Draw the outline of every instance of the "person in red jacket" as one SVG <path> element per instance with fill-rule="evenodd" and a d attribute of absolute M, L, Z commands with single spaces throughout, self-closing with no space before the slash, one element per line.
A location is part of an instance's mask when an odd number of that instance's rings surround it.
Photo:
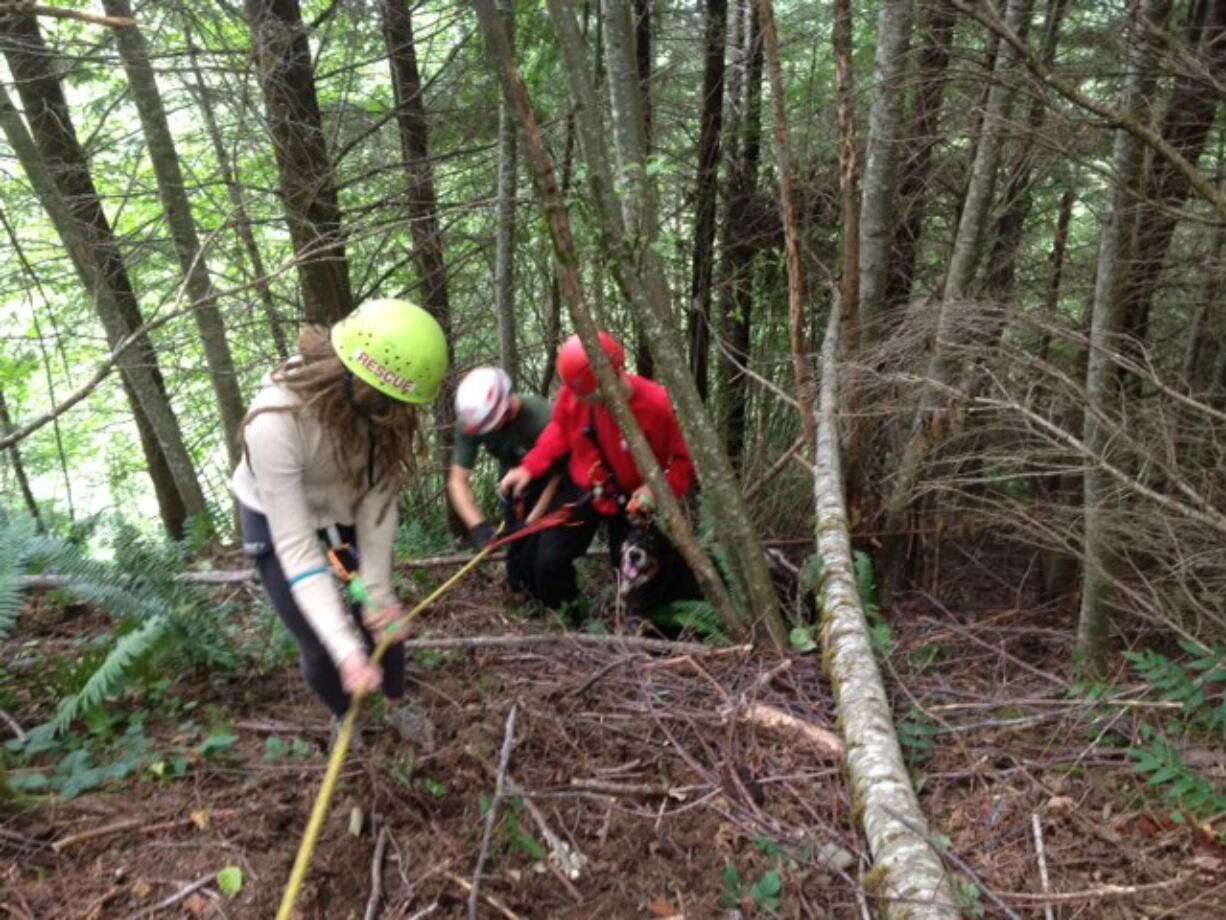
<path fill-rule="evenodd" d="M 613 565 L 619 565 L 621 542 L 630 523 L 629 513 L 652 509 L 655 500 L 634 460 L 620 428 L 603 400 L 587 355 L 578 336 L 571 336 L 558 352 L 557 369 L 562 384 L 549 421 L 532 450 L 501 481 L 500 488 L 504 495 L 519 496 L 532 481 L 541 477 L 569 452 L 569 479 L 560 498 L 565 502 L 579 502 L 576 508 L 577 523 L 543 532 L 531 575 L 534 595 L 555 609 L 579 597 L 573 562 L 585 553 L 599 526 L 606 523 Z M 696 473 L 667 391 L 658 384 L 624 371 L 625 353 L 620 343 L 606 332 L 600 332 L 601 345 L 618 374 L 621 387 L 675 496 L 683 499 L 695 485 Z"/>

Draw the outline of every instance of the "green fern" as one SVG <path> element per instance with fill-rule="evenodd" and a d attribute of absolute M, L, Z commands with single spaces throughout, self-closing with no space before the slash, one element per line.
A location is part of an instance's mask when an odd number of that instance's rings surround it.
<path fill-rule="evenodd" d="M 1133 769 L 1138 775 L 1144 776 L 1149 787 L 1161 790 L 1167 801 L 1198 816 L 1219 813 L 1226 810 L 1226 796 L 1221 795 L 1207 778 L 1184 764 L 1179 750 L 1170 744 L 1163 734 L 1145 723 L 1141 728 L 1141 737 L 1146 746 L 1129 748 L 1128 753 L 1135 762 Z"/>
<path fill-rule="evenodd" d="M 722 629 L 722 625 L 712 605 L 706 601 L 678 601 L 656 607 L 646 614 L 646 618 L 657 627 L 667 631 L 687 631 L 696 635 L 709 645 L 728 646 L 732 644 Z"/>
<path fill-rule="evenodd" d="M 151 542 L 122 522 L 112 530 L 110 548 L 115 562 L 91 558 L 77 542 L 39 535 L 30 521 L 0 516 L 0 541 L 17 549 L 0 562 L 0 640 L 10 633 L 22 606 L 23 576 L 31 572 L 51 572 L 64 578 L 62 592 L 106 611 L 116 622 L 115 639 L 101 638 L 100 660 L 76 691 L 61 700 L 52 723 L 56 732 L 65 730 L 82 712 L 123 689 L 140 663 L 160 664 L 166 657 L 228 671 L 237 667 L 243 641 L 206 591 L 175 579 L 185 568 L 186 558 L 183 546 Z"/>

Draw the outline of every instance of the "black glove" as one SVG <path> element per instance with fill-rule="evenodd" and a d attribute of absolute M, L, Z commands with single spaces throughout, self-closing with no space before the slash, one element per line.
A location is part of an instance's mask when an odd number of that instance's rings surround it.
<path fill-rule="evenodd" d="M 495 531 L 488 522 L 484 521 L 470 528 L 469 533 L 470 541 L 476 551 L 480 551 L 486 547 L 495 537 Z"/>

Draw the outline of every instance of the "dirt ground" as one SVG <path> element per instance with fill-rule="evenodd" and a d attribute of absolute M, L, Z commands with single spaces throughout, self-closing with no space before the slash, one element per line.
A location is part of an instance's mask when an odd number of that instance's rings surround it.
<path fill-rule="evenodd" d="M 837 758 L 795 732 L 754 722 L 749 703 L 767 704 L 813 726 L 834 729 L 833 706 L 818 654 L 781 656 L 711 648 L 695 654 L 571 642 L 556 624 L 506 611 L 496 580 L 483 576 L 443 603 L 416 636 L 454 637 L 559 634 L 555 642 L 413 653 L 409 699 L 430 714 L 434 737 L 406 745 L 373 712 L 349 757 L 296 911 L 303 918 L 464 917 L 513 709 L 516 719 L 504 787 L 478 890 L 478 916 L 495 917 L 865 917 L 881 909 L 862 883 L 869 864 Z M 1211 827 L 1179 823 L 1133 773 L 1125 751 L 1144 707 L 1098 709 L 1070 689 L 1071 610 L 1036 607 L 1023 593 L 994 584 L 1000 568 L 979 557 L 933 593 L 917 592 L 897 601 L 891 617 L 894 645 L 884 669 L 933 836 L 944 851 L 964 915 L 998 917 L 1133 917 L 1226 917 L 1226 853 Z M 328 723 L 293 665 L 258 680 L 191 673 L 176 677 L 165 697 L 222 726 L 237 740 L 215 757 L 191 756 L 181 776 L 150 768 L 70 800 L 43 798 L 0 819 L 0 908 L 12 917 L 273 917 L 325 770 Z M 22 618 L 20 636 L 0 651 L 4 663 L 88 628 L 88 619 L 45 610 Z M 154 710 L 143 726 L 158 752 L 195 751 L 183 738 L 183 715 Z M 216 874 L 226 865 L 241 868 L 244 884 L 234 897 L 222 895 Z M 28 728 L 49 716 L 32 688 L 28 710 L 8 713 Z M 1042 835 L 1044 882 L 1036 847 L 1036 821 Z"/>

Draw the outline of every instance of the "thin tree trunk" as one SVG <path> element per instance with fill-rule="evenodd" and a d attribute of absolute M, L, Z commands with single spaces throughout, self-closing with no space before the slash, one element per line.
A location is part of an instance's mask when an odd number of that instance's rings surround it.
<path fill-rule="evenodd" d="M 306 321 L 329 326 L 349 314 L 354 306 L 347 262 L 342 217 L 318 102 L 310 47 L 298 0 L 245 0 L 271 135 L 279 171 L 282 196 L 301 281 Z"/>
<path fill-rule="evenodd" d="M 758 245 L 752 220 L 747 219 L 756 200 L 761 146 L 761 90 L 763 71 L 763 49 L 755 0 L 738 0 L 733 46 L 736 52 L 729 95 L 734 116 L 728 144 L 725 215 L 723 222 L 721 308 L 725 345 L 729 355 L 721 361 L 723 398 L 725 406 L 725 448 L 733 464 L 739 467 L 745 453 L 749 397 L 748 378 L 738 365 L 748 365 L 751 361 L 754 275 L 753 264 Z"/>
<path fill-rule="evenodd" d="M 1117 376 L 1112 356 L 1125 323 L 1119 289 L 1137 213 L 1136 195 L 1142 178 L 1144 148 L 1140 140 L 1127 130 L 1116 130 L 1112 162 L 1116 186 L 1106 224 L 1101 232 L 1092 313 L 1086 385 L 1086 406 L 1083 425 L 1083 441 L 1095 457 L 1105 457 L 1112 431 L 1107 419 L 1117 417 Z M 1111 615 L 1110 583 L 1113 566 L 1111 543 L 1107 523 L 1114 483 L 1108 474 L 1091 461 L 1084 474 L 1084 569 L 1078 631 L 1078 650 L 1090 666 L 1100 670 L 1106 665 Z M 1170 8 L 1170 0 L 1142 0 L 1139 11 L 1134 6 L 1130 31 L 1132 44 L 1119 111 L 1140 122 L 1144 120 L 1155 77 L 1152 42 L 1137 19 L 1138 13 L 1152 22 L 1164 23 Z"/>
<path fill-rule="evenodd" d="M 382 0 L 383 28 L 391 69 L 394 94 L 397 106 L 397 121 L 408 180 L 408 210 L 417 266 L 423 283 L 423 306 L 439 323 L 447 337 L 449 366 L 454 364 L 448 285 L 437 199 L 429 151 L 428 125 L 423 96 L 423 89 L 417 63 L 411 9 L 403 0 Z M 436 423 L 440 433 L 439 444 L 440 470 L 449 468 L 453 439 L 454 405 L 454 383 L 449 377 L 434 408 Z M 452 514 L 452 527 L 459 527 L 458 518 Z"/>
<path fill-rule="evenodd" d="M 771 83 L 779 177 L 779 192 L 784 231 L 788 281 L 789 333 L 796 386 L 796 396 L 806 437 L 806 454 L 812 456 L 816 441 L 812 372 L 805 336 L 807 322 L 805 281 L 800 250 L 799 223 L 793 186 L 789 132 L 786 109 L 786 94 L 783 82 L 778 39 L 771 0 L 758 0 L 767 67 Z"/>
<path fill-rule="evenodd" d="M 175 146 L 142 32 L 138 27 L 115 30 L 115 37 L 142 125 L 166 218 L 187 291 L 193 305 L 192 313 L 199 330 L 205 359 L 221 416 L 225 445 L 232 468 L 241 460 L 240 439 L 245 410 L 216 293 L 210 278 L 204 251 L 199 240 Z M 113 17 L 133 18 L 129 0 L 103 0 L 103 8 Z"/>
<path fill-rule="evenodd" d="M 929 3 L 921 32 L 927 37 L 917 62 L 915 100 L 898 189 L 897 219 L 888 261 L 886 287 L 882 309 L 886 314 L 877 337 L 884 337 L 892 329 L 911 293 L 920 241 L 925 224 L 926 206 L 929 199 L 932 153 L 941 139 L 938 129 L 956 16 L 955 8 L 945 3 Z"/>
<path fill-rule="evenodd" d="M 497 226 L 495 272 L 495 298 L 499 321 L 499 352 L 501 365 L 515 382 L 519 382 L 519 364 L 516 337 L 514 290 L 514 232 L 516 212 L 517 178 L 517 140 L 514 114 L 504 97 L 499 104 L 499 159 L 497 201 Z M 501 0 L 500 13 L 506 29 L 508 44 L 514 54 L 515 42 L 515 5 L 513 0 Z"/>
<path fill-rule="evenodd" d="M 709 380 L 710 332 L 715 233 L 716 196 L 722 122 L 727 12 L 727 0 L 707 0 L 705 22 L 705 61 L 702 91 L 695 198 L 695 220 L 689 320 L 690 366 L 702 400 L 707 400 Z"/>
<path fill-rule="evenodd" d="M 8 453 L 11 466 L 29 513 L 36 523 L 39 530 L 43 530 L 44 526 L 37 502 L 31 489 L 18 444 L 14 444 L 9 447 Z M 0 433 L 8 434 L 14 429 L 2 386 L 0 387 Z"/>
<path fill-rule="evenodd" d="M 946 402 L 945 388 L 954 381 L 957 370 L 957 356 L 950 351 L 957 338 L 958 304 L 969 296 L 990 209 L 1005 128 L 1015 89 L 1013 73 L 1017 55 L 1008 42 L 1000 42 L 979 139 L 945 281 L 927 368 L 927 377 L 919 408 L 901 458 L 888 502 L 884 529 L 891 534 L 884 555 L 888 587 L 898 587 L 904 573 L 904 537 L 900 537 L 923 459 L 939 439 L 931 435 L 929 427 Z M 1030 0 L 1009 0 L 1006 15 L 1009 26 L 1016 32 L 1023 30 L 1029 14 Z"/>
<path fill-rule="evenodd" d="M 543 394 L 548 393 L 553 378 L 556 356 L 560 344 L 561 308 L 562 297 L 556 258 L 555 260 L 550 287 L 550 294 L 543 346 L 545 361 L 538 391 Z M 565 203 L 571 186 L 575 143 L 575 120 L 572 112 L 567 114 L 560 195 Z M 585 32 L 587 7 L 585 5 Z"/>
<path fill-rule="evenodd" d="M 842 216 L 840 283 L 841 341 L 845 354 L 855 354 L 859 347 L 860 228 L 861 223 L 858 148 L 855 123 L 855 88 L 852 58 L 854 48 L 851 0 L 835 0 L 835 22 L 833 38 L 837 62 L 838 84 L 838 114 L 840 134 L 840 181 Z"/>
<path fill-rule="evenodd" d="M 649 130 L 650 52 L 650 12 L 647 3 L 628 4 L 623 0 L 601 0 L 601 32 L 616 154 L 621 183 L 625 190 L 621 200 L 625 224 L 638 261 L 656 239 L 657 225 L 656 205 L 648 171 L 651 142 Z M 634 318 L 636 367 L 643 376 L 655 378 L 654 359 L 641 318 Z"/>
<path fill-rule="evenodd" d="M 583 294 L 577 255 L 564 200 L 557 185 L 554 164 L 545 146 L 538 121 L 527 94 L 527 90 L 501 28 L 492 0 L 473 1 L 504 92 L 516 111 L 536 189 L 545 212 L 556 255 L 560 283 L 578 334 L 590 355 L 600 387 L 642 473 L 659 499 L 661 511 L 685 559 L 693 568 L 703 588 L 730 631 L 739 636 L 746 631 L 710 559 L 699 547 L 691 528 L 621 390 L 616 373 L 599 346 L 598 329 Z M 573 39 L 582 43 L 576 28 Z"/>
<path fill-rule="evenodd" d="M 605 142 L 584 58 L 583 42 L 571 8 L 562 0 L 549 0 L 549 13 L 558 33 L 572 96 L 575 100 L 579 142 L 588 168 L 588 179 L 596 212 L 614 259 L 613 272 L 619 287 L 647 333 L 657 367 L 671 395 L 690 450 L 699 473 L 715 530 L 719 533 L 735 577 L 743 587 L 750 606 L 778 647 L 786 647 L 787 635 L 759 541 L 732 470 L 684 360 L 684 348 L 672 317 L 668 288 L 660 260 L 651 248 L 638 252 L 626 235 Z M 587 344 L 590 350 L 597 341 L 594 335 Z"/>
<path fill-rule="evenodd" d="M 91 295 L 112 347 L 144 323 L 128 277 L 122 254 L 99 200 L 55 68 L 56 59 L 44 43 L 34 17 L 4 15 L 0 17 L 0 37 L 29 121 L 29 131 L 6 94 L 0 90 L 0 117 L 6 135 L 68 250 L 84 286 Z M 119 360 L 165 524 L 172 535 L 182 537 L 186 517 L 207 515 L 207 507 L 193 464 L 167 396 L 152 343 L 146 337 Z"/>
<path fill-rule="evenodd" d="M 859 234 L 859 319 L 860 335 L 866 345 L 876 341 L 884 334 L 888 284 L 891 270 L 891 243 L 894 238 L 897 163 L 902 150 L 903 103 L 905 91 L 904 79 L 911 29 L 913 0 L 884 0 L 879 15 L 874 82 L 866 146 Z M 921 113 L 935 120 L 935 108 L 939 108 L 940 70 L 929 76 L 924 64 L 933 65 L 927 51 L 921 60 L 916 107 L 916 127 L 912 130 L 913 156 L 916 160 L 922 155 L 925 168 L 931 144 L 926 147 L 915 132 L 930 128 L 919 124 Z M 937 49 L 939 33 L 933 25 L 933 47 Z M 931 15 L 935 18 L 944 4 L 934 4 Z M 906 178 L 923 182 L 926 176 L 912 178 L 913 167 Z M 904 200 L 912 190 L 903 185 Z"/>
<path fill-rule="evenodd" d="M 1125 330 L 1138 348 L 1143 348 L 1147 338 L 1154 296 L 1178 221 L 1178 216 L 1190 190 L 1189 181 L 1166 159 L 1157 156 L 1153 161 L 1146 185 L 1145 202 L 1138 219 L 1146 230 L 1136 237 L 1136 251 L 1129 260 L 1124 278 Z M 1161 136 L 1193 166 L 1198 163 L 1218 111 L 1218 95 L 1213 85 L 1199 74 L 1187 73 L 1178 78 L 1167 107 Z M 1212 0 L 1206 22 L 1203 5 L 1186 30 L 1188 48 L 1201 60 L 1210 77 L 1219 78 L 1226 72 L 1226 0 Z M 1129 387 L 1135 391 L 1140 383 L 1136 376 L 1128 375 Z"/>
<path fill-rule="evenodd" d="M 881 873 L 882 916 L 928 920 L 954 920 L 959 914 L 951 896 L 945 871 L 929 837 L 927 826 L 899 746 L 890 705 L 879 672 L 860 596 L 851 552 L 849 523 L 843 494 L 838 429 L 838 338 L 840 309 L 832 308 L 822 358 L 820 412 L 814 484 L 815 496 L 817 549 L 823 572 L 821 593 L 823 661 L 835 694 L 839 725 L 846 744 L 846 766 L 858 816 L 873 856 L 874 874 Z"/>
<path fill-rule="evenodd" d="M 283 360 L 289 357 L 289 343 L 274 300 L 264 262 L 253 232 L 243 187 L 223 141 L 210 96 L 210 90 L 204 79 L 189 26 L 185 21 L 183 28 L 194 84 L 195 94 L 233 212 L 231 219 L 250 262 L 252 277 L 277 354 Z"/>

